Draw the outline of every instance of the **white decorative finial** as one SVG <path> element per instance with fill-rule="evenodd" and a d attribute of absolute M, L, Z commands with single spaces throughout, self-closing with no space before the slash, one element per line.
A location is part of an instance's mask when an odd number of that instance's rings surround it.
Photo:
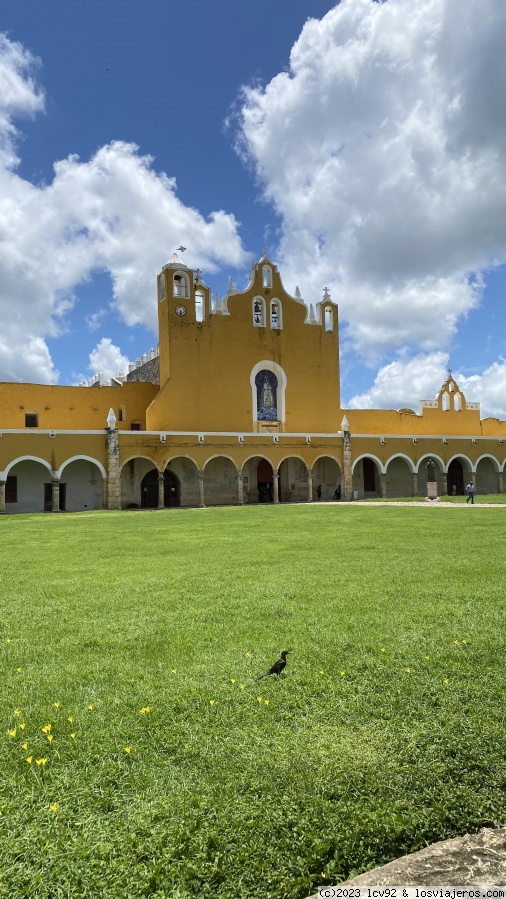
<path fill-rule="evenodd" d="M 341 430 L 345 431 L 349 431 L 349 423 L 346 415 L 344 415 L 341 424 Z"/>
<path fill-rule="evenodd" d="M 301 294 L 298 286 L 296 286 L 294 296 L 297 299 L 301 299 Z"/>
<path fill-rule="evenodd" d="M 313 306 L 314 305 L 310 304 L 308 319 L 309 324 L 310 323 L 316 323 L 316 318 Z"/>
<path fill-rule="evenodd" d="M 107 423 L 108 427 L 110 430 L 114 430 L 116 426 L 116 417 L 113 409 L 111 407 L 107 418 Z"/>

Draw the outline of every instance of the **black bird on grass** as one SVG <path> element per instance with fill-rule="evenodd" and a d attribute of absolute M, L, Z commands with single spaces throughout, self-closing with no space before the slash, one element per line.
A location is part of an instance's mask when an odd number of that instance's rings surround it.
<path fill-rule="evenodd" d="M 287 662 L 286 656 L 293 651 L 289 650 L 281 651 L 281 657 L 275 662 L 269 670 L 255 679 L 258 680 L 270 675 L 280 675 L 283 670 L 285 669 Z"/>

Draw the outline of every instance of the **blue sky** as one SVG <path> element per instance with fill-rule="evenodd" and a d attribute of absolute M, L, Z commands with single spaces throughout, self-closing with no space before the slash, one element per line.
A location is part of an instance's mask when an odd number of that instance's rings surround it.
<path fill-rule="evenodd" d="M 474 0 L 419 0 L 415 12 L 411 0 L 345 0 L 339 5 L 319 0 L 260 0 L 253 5 L 222 0 L 144 0 L 72 0 L 3 0 L 0 16 L 0 292 L 0 312 L 6 328 L 0 339 L 0 379 L 74 384 L 100 368 L 109 375 L 156 344 L 155 276 L 180 242 L 188 247 L 185 262 L 203 270 L 206 283 L 223 295 L 232 275 L 240 289 L 264 242 L 291 293 L 297 284 L 307 302 L 317 302 L 327 284 L 341 310 L 342 405 L 400 408 L 434 396 L 451 366 L 469 399 L 481 402 L 483 415 L 506 416 L 506 315 L 504 302 L 506 249 L 505 41 L 506 14 L 502 0 L 483 0 L 478 21 Z"/>

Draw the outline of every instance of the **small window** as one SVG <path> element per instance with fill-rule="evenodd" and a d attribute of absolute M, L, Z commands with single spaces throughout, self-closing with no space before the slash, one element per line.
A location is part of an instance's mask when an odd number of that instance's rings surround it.
<path fill-rule="evenodd" d="M 30 428 L 38 428 L 38 413 L 25 413 L 25 427 Z"/>
<path fill-rule="evenodd" d="M 253 302 L 253 322 L 254 326 L 259 327 L 265 327 L 265 301 L 260 297 L 256 297 Z"/>
<path fill-rule="evenodd" d="M 324 315 L 325 331 L 329 332 L 333 331 L 333 310 L 329 307 L 325 307 Z"/>
<path fill-rule="evenodd" d="M 266 265 L 262 267 L 263 285 L 264 288 L 272 288 L 272 271 L 270 267 Z"/>
<path fill-rule="evenodd" d="M 144 428 L 142 428 L 142 423 L 139 421 L 132 421 L 130 425 L 130 430 L 133 431 L 140 431 Z"/>
<path fill-rule="evenodd" d="M 6 481 L 5 490 L 5 503 L 17 503 L 17 476 L 8 476 Z"/>
<path fill-rule="evenodd" d="M 120 406 L 118 410 L 118 421 L 125 421 L 125 408 L 126 407 Z"/>
<path fill-rule="evenodd" d="M 195 293 L 195 300 L 196 322 L 204 322 L 204 294 L 202 290 L 197 290 Z"/>

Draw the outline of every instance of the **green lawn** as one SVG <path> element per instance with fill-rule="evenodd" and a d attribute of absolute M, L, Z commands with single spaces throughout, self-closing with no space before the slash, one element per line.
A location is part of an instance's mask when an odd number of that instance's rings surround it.
<path fill-rule="evenodd" d="M 468 512 L 452 508 L 318 505 L 3 517 L 0 521 L 1 560 L 0 655 L 1 698 L 0 897 L 122 899 L 141 897 L 252 899 L 301 899 L 322 883 L 331 883 L 437 840 L 506 821 L 505 691 L 506 519 L 502 508 Z M 254 681 L 286 647 L 293 649 L 285 676 Z"/>

